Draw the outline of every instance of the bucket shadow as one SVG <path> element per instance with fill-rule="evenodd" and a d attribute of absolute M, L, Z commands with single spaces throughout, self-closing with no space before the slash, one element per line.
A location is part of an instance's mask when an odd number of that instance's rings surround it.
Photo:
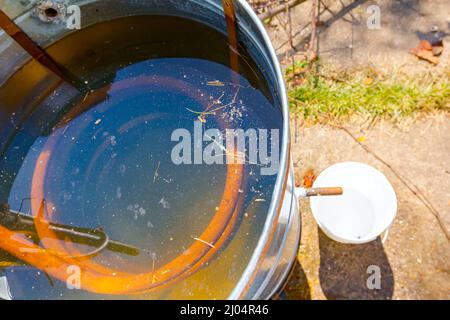
<path fill-rule="evenodd" d="M 334 241 L 329 238 L 319 229 L 319 236 L 320 256 L 321 260 L 319 274 L 322 290 L 327 298 L 333 300 L 345 300 L 349 299 L 364 300 L 388 300 L 392 299 L 394 288 L 394 277 L 380 238 L 367 244 L 357 245 L 342 244 Z M 381 289 L 368 289 L 368 280 L 374 273 L 371 269 L 367 269 L 372 266 L 379 267 L 381 278 Z"/>
<path fill-rule="evenodd" d="M 279 298 L 285 300 L 311 300 L 311 296 L 310 287 L 308 283 L 306 275 L 302 268 L 300 263 L 297 259 L 296 261 L 288 281 L 281 294 Z"/>

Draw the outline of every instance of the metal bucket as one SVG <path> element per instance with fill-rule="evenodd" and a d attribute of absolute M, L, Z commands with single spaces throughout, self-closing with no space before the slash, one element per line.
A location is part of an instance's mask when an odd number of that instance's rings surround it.
<path fill-rule="evenodd" d="M 243 274 L 234 289 L 229 295 L 228 299 L 269 299 L 283 287 L 296 259 L 300 236 L 300 216 L 298 212 L 298 202 L 294 192 L 295 185 L 290 150 L 289 115 L 287 97 L 282 72 L 276 55 L 264 27 L 247 2 L 243 0 L 238 0 L 234 2 L 238 27 L 238 40 L 244 43 L 266 78 L 271 89 L 275 94 L 276 102 L 283 114 L 283 131 L 281 135 L 281 143 L 280 166 L 267 218 L 256 247 Z M 77 5 L 81 9 L 82 17 L 81 29 L 102 21 L 135 15 L 167 15 L 184 17 L 198 21 L 224 33 L 228 31 L 221 0 L 191 0 L 187 1 L 171 0 L 113 0 L 103 1 L 85 0 L 83 1 L 70 1 L 64 5 Z M 37 1 L 3 1 L 2 10 L 41 47 L 46 47 L 74 32 L 61 23 L 44 23 L 33 12 Z M 31 57 L 25 51 L 0 30 L 0 86 Z M 0 110 L 0 151 L 4 148 L 11 137 L 15 135 L 15 125 L 8 122 L 12 113 L 17 120 L 26 117 L 30 110 Z M 0 288 L 4 282 L 0 281 Z M 5 291 L 0 289 L 0 293 Z"/>

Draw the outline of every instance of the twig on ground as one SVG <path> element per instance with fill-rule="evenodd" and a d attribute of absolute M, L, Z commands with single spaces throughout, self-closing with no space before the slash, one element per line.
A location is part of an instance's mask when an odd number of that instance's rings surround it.
<path fill-rule="evenodd" d="M 314 61 L 316 60 L 318 56 L 317 51 L 318 42 L 317 35 L 318 37 L 317 31 L 318 13 L 319 15 L 318 6 L 318 0 L 313 0 L 312 4 L 311 15 L 311 37 L 308 50 L 308 57 L 309 61 Z"/>
<path fill-rule="evenodd" d="M 296 50 L 296 48 L 293 41 L 293 36 L 292 19 L 291 8 L 289 7 L 287 3 L 286 4 L 286 13 L 288 21 L 288 31 L 289 43 L 291 47 L 291 49 Z M 295 59 L 293 56 L 293 61 L 295 61 Z M 295 69 L 295 63 L 293 66 L 294 66 Z M 294 73 L 295 75 L 295 72 Z"/>
<path fill-rule="evenodd" d="M 292 8 L 306 1 L 307 0 L 292 0 L 284 4 L 280 5 L 263 13 L 259 15 L 259 17 L 263 22 L 267 19 L 273 18 L 275 16 L 285 11 L 286 5 L 288 8 Z"/>

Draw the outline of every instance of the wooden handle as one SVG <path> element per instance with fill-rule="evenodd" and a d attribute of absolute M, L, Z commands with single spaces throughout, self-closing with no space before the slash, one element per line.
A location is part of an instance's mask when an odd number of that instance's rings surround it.
<path fill-rule="evenodd" d="M 307 189 L 306 192 L 307 197 L 320 196 L 334 196 L 343 195 L 343 188 L 339 187 L 331 187 L 327 188 L 315 188 Z"/>

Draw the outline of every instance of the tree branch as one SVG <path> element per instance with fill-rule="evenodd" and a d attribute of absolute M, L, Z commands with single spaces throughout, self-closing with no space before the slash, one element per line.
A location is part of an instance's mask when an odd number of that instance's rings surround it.
<path fill-rule="evenodd" d="M 285 11 L 286 9 L 286 4 L 282 4 L 259 15 L 259 17 L 262 21 L 266 21 L 265 20 L 273 17 Z M 287 3 L 288 8 L 292 8 L 306 1 L 307 0 L 292 0 Z"/>

